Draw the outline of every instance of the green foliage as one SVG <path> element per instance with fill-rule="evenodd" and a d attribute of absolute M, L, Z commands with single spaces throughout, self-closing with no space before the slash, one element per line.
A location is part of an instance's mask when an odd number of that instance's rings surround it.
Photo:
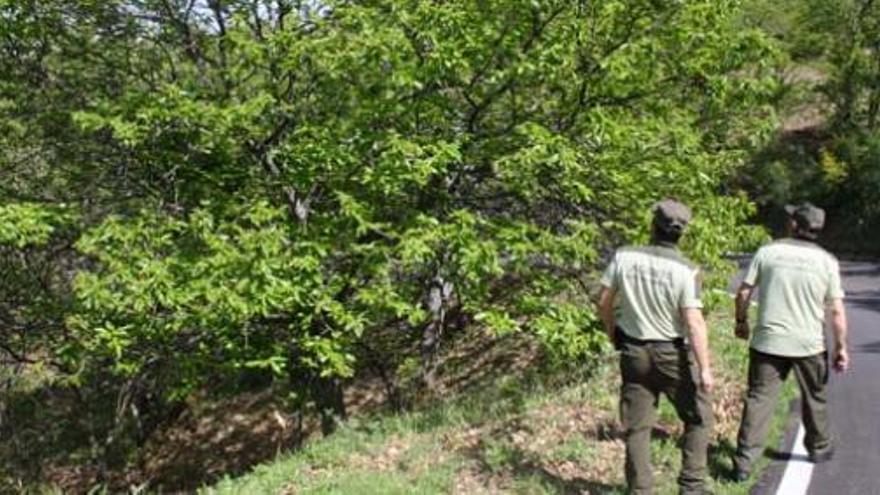
<path fill-rule="evenodd" d="M 0 2 L 1 47 L 12 56 L 0 62 L 0 162 L 16 176 L 0 190 L 12 202 L 75 206 L 79 239 L 56 286 L 71 290 L 76 303 L 62 311 L 65 341 L 48 346 L 82 388 L 108 382 L 119 388 L 119 404 L 178 402 L 197 390 L 221 393 L 246 370 L 287 381 L 300 406 L 326 395 L 324 385 L 358 374 L 367 355 L 386 369 L 414 371 L 429 384 L 433 358 L 449 337 L 483 326 L 496 333 L 531 332 L 557 361 L 581 360 L 606 345 L 587 293 L 608 253 L 617 245 L 646 239 L 650 204 L 671 195 L 691 204 L 699 215 L 685 249 L 706 267 L 709 288 L 720 288 L 727 274 L 721 255 L 753 246 L 761 234 L 745 225 L 753 210 L 726 186 L 772 129 L 778 50 L 762 31 L 742 26 L 740 2 L 711 0 L 672 2 L 606 0 L 589 3 L 521 0 L 455 1 L 281 2 L 232 0 L 189 7 L 178 1 Z M 18 219 L 0 233 L 18 248 L 49 239 L 57 220 L 26 208 L 6 213 Z M 117 409 L 134 421 L 138 411 Z"/>
<path fill-rule="evenodd" d="M 824 182 L 833 186 L 837 186 L 843 183 L 847 178 L 849 173 L 846 164 L 837 159 L 834 154 L 825 149 L 820 155 L 820 165 L 823 175 Z"/>
<path fill-rule="evenodd" d="M 847 128 L 859 127 L 876 128 L 880 103 L 880 91 L 877 84 L 880 79 L 880 62 L 876 58 L 877 41 L 880 37 L 880 7 L 873 2 L 851 1 L 820 2 L 810 0 L 804 2 L 803 9 L 804 24 L 813 32 L 810 41 L 823 48 L 821 54 L 830 62 L 832 70 L 825 92 L 836 107 L 838 125 Z"/>
<path fill-rule="evenodd" d="M 808 6 L 809 1 L 801 0 L 745 0 L 743 7 L 743 25 L 760 29 L 777 40 L 784 53 L 794 61 L 801 62 L 810 61 L 823 52 L 827 41 L 815 27 L 814 22 L 824 18 L 833 23 L 827 16 L 834 15 L 835 5 L 842 2 L 825 2 Z M 820 9 L 810 11 L 811 7 Z"/>
<path fill-rule="evenodd" d="M 0 245 L 21 249 L 30 246 L 38 246 L 45 245 L 59 228 L 69 225 L 76 220 L 70 210 L 63 207 L 48 207 L 36 204 L 19 203 L 0 206 Z"/>
<path fill-rule="evenodd" d="M 58 331 L 69 301 L 63 286 L 65 267 L 57 262 L 56 252 L 63 252 L 63 246 L 77 222 L 77 216 L 71 209 L 61 205 L 49 206 L 33 203 L 12 203 L 0 206 L 0 268 L 5 279 L 0 292 L 0 367 L 5 361 L 11 364 L 19 364 L 30 361 L 37 368 L 47 366 L 47 362 L 30 359 L 30 354 L 41 349 L 47 341 L 57 342 L 59 338 Z M 15 382 L 16 376 L 10 376 L 8 384 Z"/>
<path fill-rule="evenodd" d="M 880 183 L 880 136 L 880 132 L 855 132 L 850 135 L 838 138 L 833 152 L 827 152 L 845 176 L 843 180 L 837 180 L 842 205 L 848 210 L 854 213 L 856 227 L 864 234 L 873 236 L 872 227 L 880 221 L 880 198 L 877 187 Z"/>
<path fill-rule="evenodd" d="M 816 31 L 824 36 L 825 56 L 833 68 L 824 92 L 835 105 L 835 119 L 832 123 L 832 135 L 826 151 L 820 158 L 823 171 L 833 186 L 830 199 L 840 212 L 841 223 L 857 227 L 858 235 L 851 232 L 838 234 L 845 249 L 875 252 L 876 237 L 873 233 L 880 219 L 880 211 L 877 207 L 877 188 L 880 183 L 880 163 L 878 159 L 877 135 L 880 127 L 880 60 L 877 56 L 880 33 L 880 7 L 873 2 L 834 2 L 834 8 L 823 7 L 829 15 L 824 19 L 812 15 Z M 865 239 L 861 244 L 853 239 Z"/>
<path fill-rule="evenodd" d="M 299 25 L 256 32 L 243 12 L 226 19 L 224 42 L 201 49 L 226 61 L 214 73 L 183 72 L 166 61 L 154 69 L 167 80 L 158 86 L 128 85 L 121 95 L 105 95 L 75 114 L 75 123 L 87 134 L 105 132 L 134 159 L 135 167 L 171 178 L 158 199 L 187 213 L 166 218 L 156 210 L 110 219 L 84 236 L 78 247 L 100 267 L 80 274 L 76 286 L 82 309 L 71 321 L 84 342 L 82 356 L 107 355 L 120 373 L 134 373 L 156 355 L 181 365 L 181 391 L 191 390 L 207 370 L 268 367 L 277 373 L 303 365 L 326 375 L 351 375 L 354 343 L 364 334 L 402 321 L 411 335 L 449 315 L 468 315 L 500 332 L 531 330 L 562 355 L 581 355 L 595 347 L 597 337 L 582 331 L 596 322 L 577 285 L 598 263 L 600 248 L 644 228 L 644 211 L 658 196 L 673 195 L 692 202 L 714 220 L 697 224 L 693 255 L 715 269 L 723 252 L 743 247 L 755 237 L 737 230 L 751 212 L 741 199 L 716 199 L 715 193 L 756 140 L 755 124 L 768 129 L 760 101 L 774 90 L 765 61 L 773 52 L 759 33 L 736 27 L 734 2 L 671 4 L 604 2 L 589 8 L 567 4 L 506 1 L 477 6 L 469 3 L 380 2 L 358 5 L 339 4 Z M 136 50 L 183 49 L 157 37 Z M 436 283 L 445 289 L 437 308 L 426 303 Z M 284 206 L 295 224 L 285 223 Z"/>
<path fill-rule="evenodd" d="M 682 248 L 694 261 L 703 267 L 704 304 L 710 309 L 729 304 L 728 288 L 731 278 L 738 268 L 735 263 L 726 259 L 729 254 L 750 252 L 769 239 L 765 229 L 757 226 L 732 228 L 730 226 L 743 225 L 756 214 L 754 206 L 745 196 L 709 198 L 699 203 L 694 212 L 695 218 L 682 241 Z"/>
<path fill-rule="evenodd" d="M 876 56 L 880 37 L 880 7 L 875 2 L 842 0 L 837 1 L 791 0 L 776 2 L 753 0 L 746 4 L 744 19 L 745 25 L 760 26 L 778 38 L 789 62 L 779 106 L 787 121 L 776 143 L 756 156 L 754 165 L 742 182 L 766 213 L 787 202 L 809 200 L 827 207 L 831 219 L 827 243 L 842 251 L 875 252 L 876 239 L 871 235 L 879 218 L 876 210 L 877 162 L 872 143 L 877 132 L 880 113 L 880 59 Z"/>

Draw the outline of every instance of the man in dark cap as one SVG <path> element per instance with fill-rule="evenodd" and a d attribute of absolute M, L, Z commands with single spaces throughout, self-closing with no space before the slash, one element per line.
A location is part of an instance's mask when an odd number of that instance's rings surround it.
<path fill-rule="evenodd" d="M 759 289 L 758 321 L 751 339 L 747 397 L 743 412 L 734 464 L 736 480 L 745 481 L 750 477 L 752 467 L 763 446 L 782 383 L 793 369 L 801 392 L 802 419 L 805 430 L 804 443 L 812 463 L 830 459 L 833 452 L 827 409 L 828 358 L 825 346 L 824 323 L 826 308 L 830 308 L 834 340 L 833 365 L 840 372 L 845 371 L 850 363 L 847 348 L 847 326 L 838 261 L 815 243 L 825 223 L 825 211 L 809 203 L 786 207 L 790 237 L 762 246 L 753 258 L 736 298 L 736 336 L 748 340 L 750 332 L 747 317 L 749 301 L 755 288 Z"/>
<path fill-rule="evenodd" d="M 609 337 L 621 352 L 620 363 L 622 383 L 620 402 L 621 418 L 625 430 L 626 462 L 625 471 L 629 493 L 648 494 L 652 492 L 652 471 L 650 455 L 650 439 L 660 393 L 666 394 L 685 426 L 682 445 L 683 465 L 678 481 L 682 494 L 704 493 L 707 461 L 707 449 L 713 422 L 709 395 L 714 385 L 710 364 L 706 326 L 701 309 L 699 269 L 678 252 L 677 244 L 691 218 L 691 211 L 682 203 L 668 199 L 655 204 L 651 246 L 619 248 L 604 273 L 599 303 L 600 314 Z M 689 348 L 693 349 L 698 370 L 694 370 Z"/>

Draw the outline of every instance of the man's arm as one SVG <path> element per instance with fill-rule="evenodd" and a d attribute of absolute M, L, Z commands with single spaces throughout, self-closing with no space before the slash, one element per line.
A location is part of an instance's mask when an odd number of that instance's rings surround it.
<path fill-rule="evenodd" d="M 712 375 L 710 353 L 708 345 L 708 333 L 706 324 L 701 310 L 697 308 L 684 308 L 682 311 L 682 316 L 690 332 L 690 340 L 700 373 L 700 385 L 705 392 L 711 392 L 714 387 L 714 379 Z"/>
<path fill-rule="evenodd" d="M 742 283 L 736 293 L 735 306 L 735 316 L 736 320 L 735 335 L 739 338 L 748 340 L 750 331 L 748 321 L 748 314 L 749 302 L 754 291 L 754 287 L 746 283 Z"/>
<path fill-rule="evenodd" d="M 614 312 L 614 305 L 615 291 L 608 287 L 603 286 L 599 298 L 599 315 L 602 321 L 610 342 L 615 343 L 615 328 L 616 326 Z"/>
<path fill-rule="evenodd" d="M 833 298 L 831 304 L 831 321 L 834 340 L 835 344 L 834 355 L 834 367 L 839 372 L 846 371 L 849 367 L 848 344 L 847 340 L 848 334 L 848 327 L 845 307 L 841 298 Z"/>

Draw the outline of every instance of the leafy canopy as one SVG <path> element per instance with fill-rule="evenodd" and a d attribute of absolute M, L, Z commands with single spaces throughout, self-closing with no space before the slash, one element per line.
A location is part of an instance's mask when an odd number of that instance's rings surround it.
<path fill-rule="evenodd" d="M 35 165 L 56 181 L 49 202 L 73 197 L 84 218 L 77 252 L 90 261 L 78 268 L 74 288 L 78 306 L 66 319 L 75 335 L 66 355 L 84 371 L 108 368 L 123 377 L 155 376 L 174 398 L 246 368 L 346 377 L 356 372 L 359 352 L 391 334 L 402 347 L 381 351 L 396 364 L 418 343 L 425 359 L 450 331 L 481 325 L 498 332 L 529 331 L 541 337 L 557 358 L 572 359 L 604 345 L 587 295 L 596 269 L 613 246 L 646 238 L 648 206 L 664 195 L 692 203 L 699 217 L 684 246 L 693 257 L 711 269 L 710 286 L 721 287 L 726 276 L 721 254 L 753 245 L 761 235 L 743 225 L 753 211 L 745 197 L 724 194 L 727 182 L 772 127 L 773 46 L 760 31 L 740 28 L 738 2 L 710 0 L 671 2 L 606 0 L 593 2 L 503 0 L 469 1 L 258 2 L 72 1 L 3 3 L 0 12 L 21 54 L 2 81 L 11 97 L 33 101 L 33 113 L 12 114 L 11 106 L 0 104 L 4 125 L 30 135 L 41 153 Z M 51 83 L 35 88 L 26 83 L 34 70 Z M 19 158 L 28 148 L 18 143 L 5 159 Z"/>

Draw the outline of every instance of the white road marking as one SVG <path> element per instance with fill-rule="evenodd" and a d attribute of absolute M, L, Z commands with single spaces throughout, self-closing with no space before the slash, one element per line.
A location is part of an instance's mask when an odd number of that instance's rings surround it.
<path fill-rule="evenodd" d="M 807 460 L 808 455 L 803 443 L 805 432 L 803 424 L 799 424 L 798 430 L 791 453 L 792 456 L 787 463 L 782 479 L 776 492 L 776 495 L 802 495 L 806 494 L 811 480 L 814 464 Z"/>

